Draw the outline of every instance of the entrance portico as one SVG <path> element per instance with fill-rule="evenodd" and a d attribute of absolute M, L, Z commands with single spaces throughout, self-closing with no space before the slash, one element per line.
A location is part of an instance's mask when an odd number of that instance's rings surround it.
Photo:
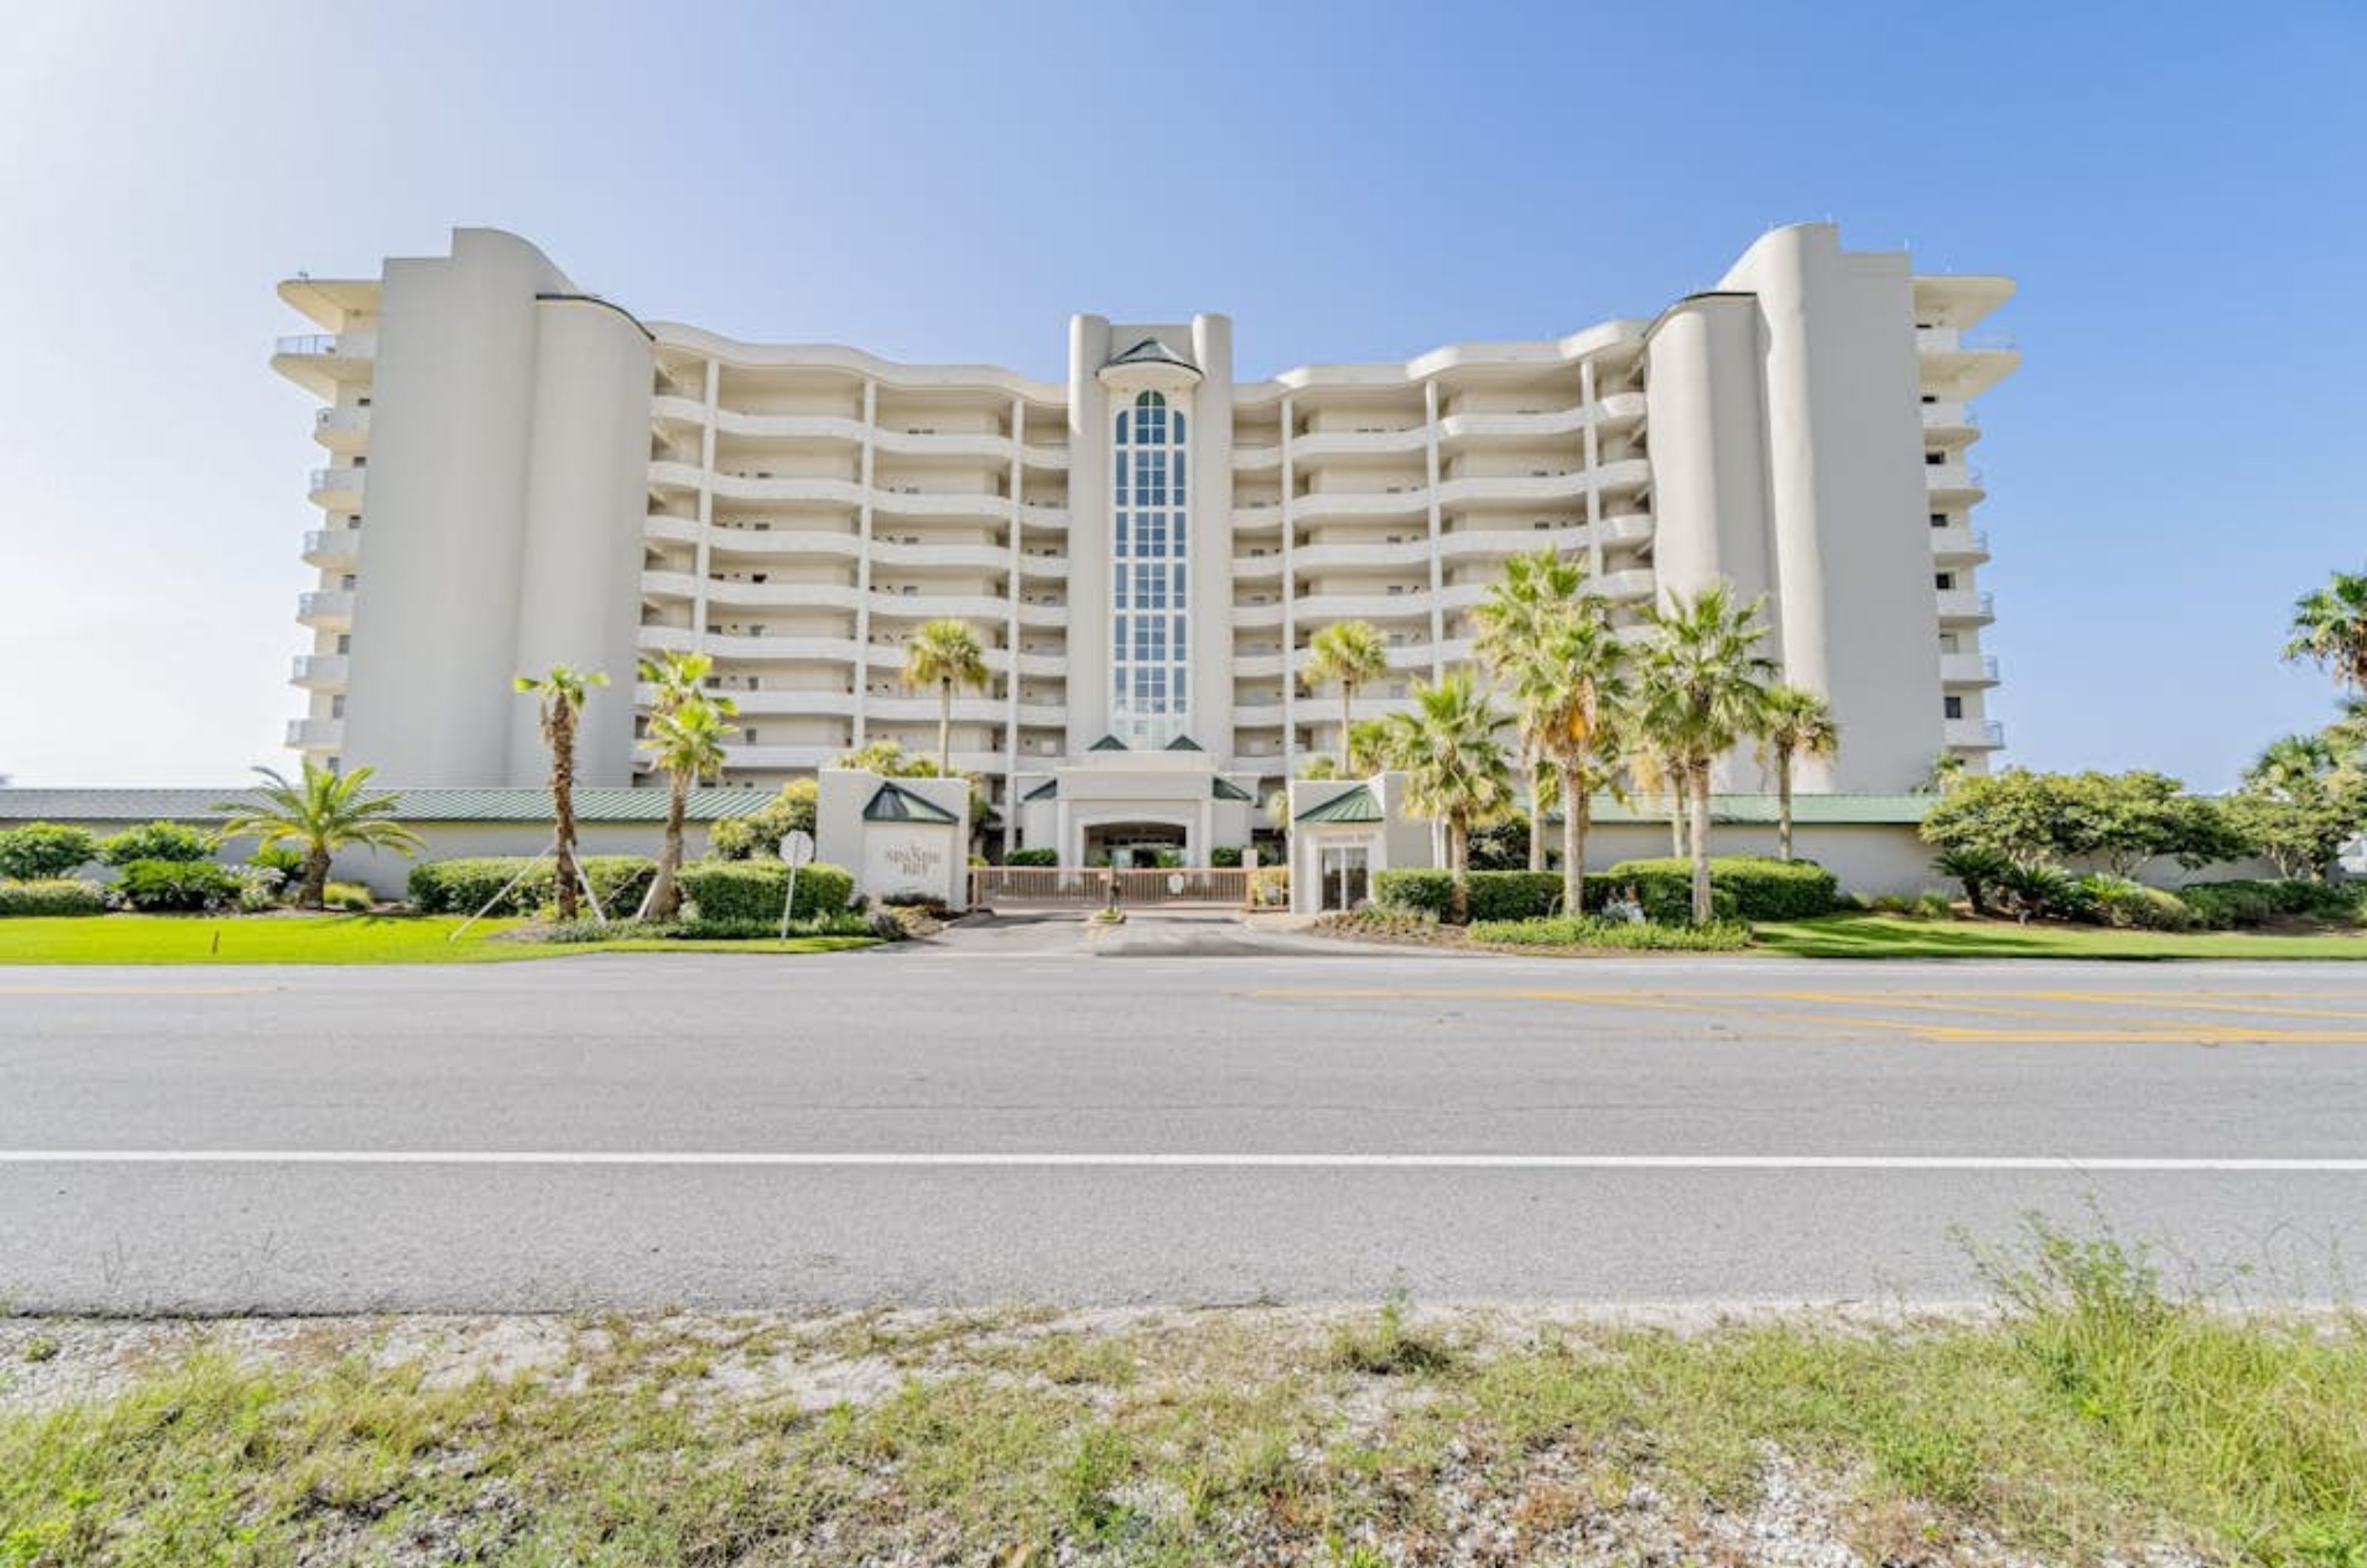
<path fill-rule="evenodd" d="M 1134 750 L 1110 739 L 1045 774 L 1022 775 L 1015 787 L 1022 847 L 1053 851 L 1060 865 L 1082 866 L 1103 863 L 1116 849 L 1169 849 L 1186 865 L 1206 865 L 1217 848 L 1246 848 L 1251 840 L 1256 774 L 1226 774 L 1208 754 L 1182 740 L 1157 750 Z"/>

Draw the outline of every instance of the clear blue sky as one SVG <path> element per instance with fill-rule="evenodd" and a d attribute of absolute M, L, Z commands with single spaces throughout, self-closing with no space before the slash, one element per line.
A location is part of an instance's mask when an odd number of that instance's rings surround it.
<path fill-rule="evenodd" d="M 243 4 L 11 5 L 0 60 L 0 768 L 26 783 L 227 782 L 279 752 L 299 591 L 310 399 L 266 370 L 270 337 L 303 327 L 271 292 L 284 275 L 373 273 L 381 255 L 439 254 L 456 223 L 507 227 L 632 310 L 757 339 L 849 342 L 894 357 L 986 361 L 1057 376 L 1073 310 L 1155 319 L 1231 312 L 1244 375 L 1314 361 L 1397 358 L 1453 340 L 1566 333 L 1707 285 L 1769 223 L 1834 217 L 1853 247 L 1910 246 L 1922 267 L 2013 274 L 2022 292 L 1991 324 L 2018 338 L 2025 367 L 1982 404 L 2002 691 L 2012 759 L 2045 768 L 2154 766 L 2221 788 L 2261 742 L 2327 712 L 2326 682 L 2276 658 L 2289 603 L 2336 568 L 2367 567 L 2358 459 L 2367 445 L 2367 15 L 2358 0 L 2231 7 L 2174 4 L 1637 4 L 1240 6 Z"/>

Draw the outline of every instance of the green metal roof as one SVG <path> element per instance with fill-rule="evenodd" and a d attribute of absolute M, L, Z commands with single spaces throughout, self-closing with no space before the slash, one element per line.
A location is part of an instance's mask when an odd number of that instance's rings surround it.
<path fill-rule="evenodd" d="M 884 783 L 863 809 L 862 818 L 866 822 L 910 822 L 937 824 L 953 824 L 958 820 L 957 815 L 892 782 Z"/>
<path fill-rule="evenodd" d="M 1298 815 L 1294 820 L 1300 823 L 1367 823 L 1384 821 L 1384 813 L 1369 786 L 1359 785 Z"/>
<path fill-rule="evenodd" d="M 1050 799 L 1057 796 L 1059 780 L 1055 777 L 1048 780 L 1026 792 L 1021 797 L 1023 803 Z"/>
<path fill-rule="evenodd" d="M 1129 750 L 1126 743 L 1112 734 L 1106 734 L 1090 745 L 1088 750 L 1093 751 L 1122 751 Z"/>
<path fill-rule="evenodd" d="M 1221 776 L 1212 778 L 1212 796 L 1217 800 L 1253 802 L 1255 797 L 1252 794 Z"/>
<path fill-rule="evenodd" d="M 161 818 L 201 822 L 221 820 L 227 814 L 215 808 L 219 803 L 254 800 L 251 789 L 241 784 L 213 788 L 0 788 L 0 824 L 37 820 L 143 822 Z M 397 818 L 413 823 L 549 821 L 553 816 L 549 790 L 538 787 L 388 787 L 398 799 Z M 664 787 L 578 787 L 573 792 L 573 808 L 579 821 L 609 823 L 663 823 L 669 793 Z M 689 791 L 685 819 L 701 822 L 753 815 L 777 796 L 768 788 L 710 786 Z"/>
<path fill-rule="evenodd" d="M 1200 751 L 1205 750 L 1188 736 L 1179 735 L 1169 742 L 1163 750 L 1171 751 Z"/>

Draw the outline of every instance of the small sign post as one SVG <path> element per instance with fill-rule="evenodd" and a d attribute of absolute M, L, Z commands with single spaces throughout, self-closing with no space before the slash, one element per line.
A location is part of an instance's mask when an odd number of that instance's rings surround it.
<path fill-rule="evenodd" d="M 812 861 L 815 851 L 814 840 L 810 834 L 801 829 L 793 829 L 784 835 L 779 846 L 780 858 L 789 867 L 780 933 L 781 940 L 786 941 L 794 908 L 794 898 L 798 869 Z"/>

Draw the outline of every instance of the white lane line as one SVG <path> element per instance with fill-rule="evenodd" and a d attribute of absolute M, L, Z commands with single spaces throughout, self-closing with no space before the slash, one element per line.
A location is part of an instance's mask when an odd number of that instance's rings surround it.
<path fill-rule="evenodd" d="M 0 1165 L 286 1165 L 803 1168 L 1355 1169 L 1403 1170 L 1859 1170 L 1874 1171 L 2367 1174 L 2367 1157 L 2216 1157 L 2033 1156 L 1437 1154 L 1066 1152 L 797 1152 L 780 1151 L 173 1149 L 0 1149 Z"/>

